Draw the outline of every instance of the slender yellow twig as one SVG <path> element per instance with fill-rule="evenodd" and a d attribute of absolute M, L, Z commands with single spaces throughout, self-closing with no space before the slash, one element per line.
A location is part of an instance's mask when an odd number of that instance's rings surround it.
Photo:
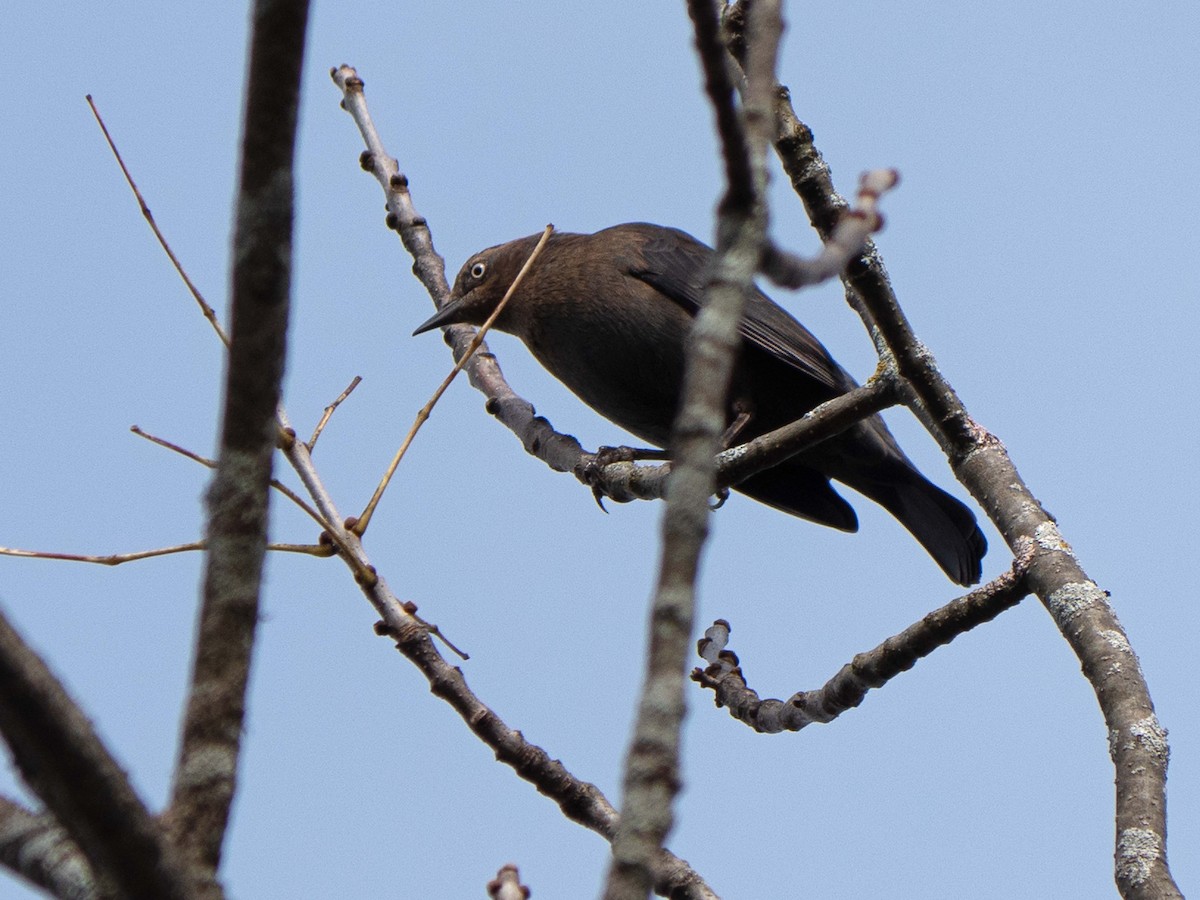
<path fill-rule="evenodd" d="M 314 431 L 313 435 L 306 445 L 311 454 L 320 435 L 336 409 L 358 385 L 362 380 L 361 376 L 356 375 L 346 389 L 329 405 L 325 407 L 324 412 Z"/>
<path fill-rule="evenodd" d="M 138 436 L 181 455 L 211 469 L 216 469 L 216 462 L 210 458 L 202 456 L 179 445 L 145 431 L 135 424 L 130 427 L 130 431 Z"/>
<path fill-rule="evenodd" d="M 221 326 L 214 310 L 205 300 L 185 271 L 160 230 L 148 206 L 124 162 L 90 94 L 87 94 L 86 99 L 101 129 L 106 140 L 139 204 L 143 216 L 203 313 L 225 346 L 229 347 L 229 338 Z"/>
<path fill-rule="evenodd" d="M 23 550 L 14 548 L 0 547 L 0 555 L 90 563 L 110 566 L 114 566 L 127 562 L 185 552 L 199 551 L 205 548 L 204 540 L 191 543 L 125 554 L 95 555 L 72 554 L 41 551 Z"/>
<path fill-rule="evenodd" d="M 121 554 L 95 555 L 60 553 L 0 547 L 0 555 L 28 558 L 81 562 L 109 566 L 116 566 L 124 563 L 179 553 L 201 551 L 206 548 L 206 541 L 198 541 L 189 543 L 167 547 Z M 267 551 L 300 553 L 319 557 L 328 557 L 336 554 L 336 548 L 330 544 L 311 544 L 268 543 Z"/>
<path fill-rule="evenodd" d="M 547 224 L 542 236 L 493 312 L 483 324 L 463 354 L 424 407 L 419 411 L 413 424 L 390 464 L 363 513 L 348 528 L 360 536 L 365 532 L 373 513 L 397 468 L 419 429 L 429 417 L 433 408 L 457 375 L 465 366 L 482 342 L 487 332 L 503 310 L 511 297 L 543 249 L 554 229 L 553 224 Z"/>
<path fill-rule="evenodd" d="M 318 544 L 269 543 L 267 547 L 268 551 L 297 553 L 319 557 L 330 557 L 337 554 L 337 548 L 332 544 L 322 543 Z"/>

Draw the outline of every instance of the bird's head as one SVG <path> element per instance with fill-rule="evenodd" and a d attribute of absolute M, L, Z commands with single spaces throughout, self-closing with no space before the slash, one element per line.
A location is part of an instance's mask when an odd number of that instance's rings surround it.
<path fill-rule="evenodd" d="M 457 324 L 482 325 L 498 305 L 542 235 L 537 234 L 483 250 L 469 258 L 458 273 L 448 302 L 414 331 L 414 336 L 439 327 Z M 505 322 L 498 320 L 495 326 L 505 331 Z M 507 317 L 512 300 L 500 320 Z"/>

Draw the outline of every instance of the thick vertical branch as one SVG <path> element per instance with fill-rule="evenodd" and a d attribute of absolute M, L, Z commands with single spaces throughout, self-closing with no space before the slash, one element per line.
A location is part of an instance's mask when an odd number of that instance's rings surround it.
<path fill-rule="evenodd" d="M 208 551 L 192 681 L 168 819 L 173 837 L 203 875 L 216 872 L 234 793 L 247 686 L 256 624 L 267 528 L 267 501 L 272 455 L 277 438 L 276 415 L 284 363 L 292 259 L 293 163 L 301 71 L 308 6 L 306 0 L 260 0 L 254 5 L 233 252 L 231 334 L 218 467 L 208 494 Z"/>
<path fill-rule="evenodd" d="M 673 803 L 679 788 L 679 744 L 683 715 L 686 662 L 694 617 L 695 586 L 701 553 L 708 533 L 708 499 L 715 491 L 715 457 L 725 425 L 725 401 L 738 343 L 738 326 L 765 241 L 764 161 L 770 115 L 769 92 L 774 83 L 774 64 L 781 28 L 778 3 L 757 3 L 751 23 L 751 81 L 740 118 L 734 104 L 735 91 L 720 32 L 718 4 L 710 0 L 690 0 L 689 10 L 724 153 L 728 186 L 719 208 L 715 265 L 709 273 L 705 307 L 696 318 L 689 345 L 681 403 L 672 436 L 673 471 L 668 482 L 658 582 L 651 612 L 647 668 L 633 737 L 626 762 L 621 809 L 605 891 L 605 898 L 644 898 L 652 885 L 651 864 L 671 827 Z"/>

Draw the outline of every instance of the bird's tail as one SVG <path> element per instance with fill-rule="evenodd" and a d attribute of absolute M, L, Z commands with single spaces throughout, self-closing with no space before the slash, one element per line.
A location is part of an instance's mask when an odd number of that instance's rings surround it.
<path fill-rule="evenodd" d="M 988 545 L 971 511 L 962 503 L 923 477 L 897 449 L 894 454 L 868 465 L 822 466 L 839 470 L 828 474 L 884 507 L 915 537 L 949 577 L 958 584 L 965 586 L 977 583 L 981 576 L 981 562 Z M 797 460 L 787 462 L 758 474 L 736 486 L 736 490 L 787 513 L 847 532 L 857 531 L 858 521 L 853 509 L 832 487 L 828 475 Z"/>
<path fill-rule="evenodd" d="M 950 578 L 958 584 L 965 586 L 977 583 L 981 577 L 981 563 L 987 549 L 987 543 L 972 513 L 964 504 L 929 481 L 911 466 L 897 460 L 885 477 L 858 478 L 849 485 L 884 507 L 916 538 Z"/>

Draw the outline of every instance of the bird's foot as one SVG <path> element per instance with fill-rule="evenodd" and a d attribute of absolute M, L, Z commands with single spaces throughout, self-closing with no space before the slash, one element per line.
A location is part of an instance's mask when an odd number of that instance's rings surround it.
<path fill-rule="evenodd" d="M 625 446 L 602 446 L 582 464 L 576 467 L 575 474 L 584 483 L 590 486 L 598 506 L 607 513 L 603 501 L 606 497 L 619 502 L 628 502 L 636 498 L 632 496 L 620 496 L 611 491 L 602 472 L 609 464 L 650 460 L 665 460 L 669 458 L 666 451 L 649 448 L 636 448 Z"/>

